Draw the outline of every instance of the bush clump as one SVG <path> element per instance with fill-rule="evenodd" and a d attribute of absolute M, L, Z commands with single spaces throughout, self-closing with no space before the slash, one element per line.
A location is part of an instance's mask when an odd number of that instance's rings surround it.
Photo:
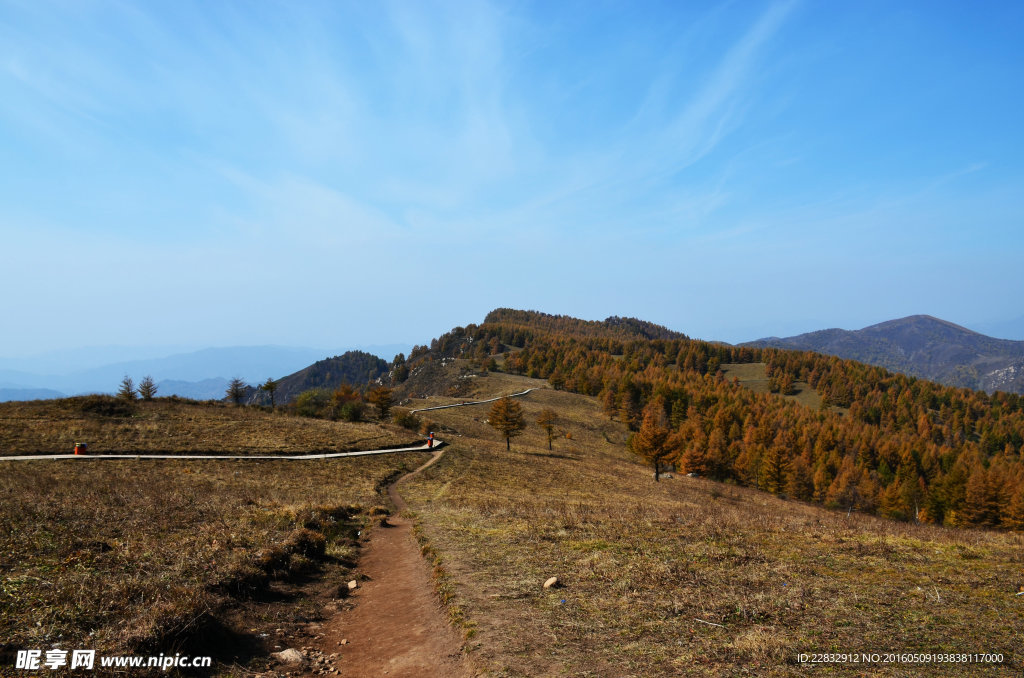
<path fill-rule="evenodd" d="M 322 558 L 326 551 L 326 536 L 321 532 L 305 528 L 300 528 L 291 533 L 283 545 L 285 551 L 312 559 Z"/>
<path fill-rule="evenodd" d="M 421 423 L 419 417 L 405 409 L 395 408 L 394 410 L 393 421 L 397 424 L 409 430 L 417 431 L 420 429 Z"/>
<path fill-rule="evenodd" d="M 296 414 L 308 417 L 315 417 L 322 416 L 325 411 L 329 409 L 331 398 L 329 393 L 322 389 L 311 389 L 301 393 L 297 398 L 294 405 Z"/>
<path fill-rule="evenodd" d="M 363 420 L 364 412 L 364 404 L 360 401 L 353 401 L 342 404 L 338 411 L 338 417 L 344 421 L 349 422 L 359 422 Z"/>
<path fill-rule="evenodd" d="M 135 412 L 134 402 L 112 396 L 96 394 L 77 398 L 79 411 L 85 414 L 112 417 L 131 417 Z"/>

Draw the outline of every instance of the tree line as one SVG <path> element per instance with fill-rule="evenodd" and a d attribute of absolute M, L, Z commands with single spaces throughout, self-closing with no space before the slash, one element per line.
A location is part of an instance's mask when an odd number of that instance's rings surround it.
<path fill-rule="evenodd" d="M 952 525 L 1024 529 L 1024 399 L 1015 394 L 982 392 L 945 386 L 859 363 L 809 352 L 728 346 L 693 340 L 640 322 L 606 324 L 524 312 L 498 312 L 489 316 L 490 322 L 456 329 L 434 341 L 417 359 L 430 360 L 432 353 L 466 356 L 483 364 L 502 354 L 506 371 L 549 380 L 551 386 L 600 398 L 607 416 L 624 422 L 632 433 L 630 448 L 650 462 L 809 501 L 901 519 Z M 763 362 L 774 391 L 786 394 L 797 380 L 806 382 L 822 396 L 822 409 L 813 409 L 772 394 L 756 393 L 723 376 L 721 364 Z"/>

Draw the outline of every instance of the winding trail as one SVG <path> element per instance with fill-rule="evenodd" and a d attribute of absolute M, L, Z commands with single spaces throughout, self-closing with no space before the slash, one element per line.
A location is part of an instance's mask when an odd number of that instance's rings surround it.
<path fill-rule="evenodd" d="M 476 401 L 469 401 L 460 403 L 409 410 L 411 414 L 428 411 L 475 405 L 490 403 L 506 397 L 518 397 L 523 396 L 539 388 L 533 387 L 517 393 L 500 396 L 494 398 Z"/>
<path fill-rule="evenodd" d="M 473 675 L 461 651 L 461 640 L 450 624 L 435 592 L 430 573 L 411 530 L 411 520 L 395 514 L 381 526 L 374 528 L 369 544 L 360 560 L 357 573 L 366 579 L 352 595 L 356 604 L 353 609 L 337 613 L 322 626 L 318 649 L 324 654 L 339 653 L 335 668 L 346 677 L 457 678 L 466 678 Z M 397 491 L 397 486 L 443 458 L 443 451 L 436 451 L 429 461 L 388 486 L 387 493 L 399 512 L 408 507 Z"/>

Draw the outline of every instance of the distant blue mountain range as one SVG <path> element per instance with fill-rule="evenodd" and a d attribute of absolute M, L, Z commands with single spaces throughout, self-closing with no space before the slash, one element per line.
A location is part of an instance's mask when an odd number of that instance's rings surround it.
<path fill-rule="evenodd" d="M 65 397 L 67 395 L 60 392 L 47 389 L 2 388 L 0 388 L 0 402 L 34 400 L 41 400 Z"/>
<path fill-rule="evenodd" d="M 137 382 L 144 376 L 150 375 L 158 384 L 158 395 L 177 395 L 197 399 L 222 398 L 229 379 L 239 377 L 251 384 L 291 374 L 329 356 L 340 354 L 345 351 L 279 346 L 248 346 L 238 347 L 210 348 L 155 357 L 137 357 L 143 349 L 122 349 L 130 359 L 97 364 L 102 359 L 118 352 L 120 347 L 99 347 L 22 359 L 0 359 L 0 401 L 54 398 L 87 393 L 115 393 L 126 374 Z M 412 345 L 374 345 L 360 348 L 389 361 L 398 353 L 408 353 Z M 76 364 L 84 366 L 74 370 Z"/>

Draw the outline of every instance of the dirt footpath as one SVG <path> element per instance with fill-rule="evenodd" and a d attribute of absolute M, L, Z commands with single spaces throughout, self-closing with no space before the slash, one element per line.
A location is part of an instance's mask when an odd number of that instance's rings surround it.
<path fill-rule="evenodd" d="M 348 678 L 388 676 L 406 678 L 468 678 L 473 675 L 462 655 L 460 637 L 450 625 L 435 592 L 427 565 L 412 534 L 410 521 L 392 515 L 388 527 L 375 526 L 368 546 L 361 557 L 356 573 L 361 585 L 352 595 L 355 609 L 339 612 L 322 624 L 315 647 L 326 656 L 337 653 L 337 663 L 306 675 L 339 675 Z M 436 453 L 432 459 L 388 488 L 389 495 L 399 511 L 406 507 L 395 486 L 437 461 L 443 453 Z"/>

